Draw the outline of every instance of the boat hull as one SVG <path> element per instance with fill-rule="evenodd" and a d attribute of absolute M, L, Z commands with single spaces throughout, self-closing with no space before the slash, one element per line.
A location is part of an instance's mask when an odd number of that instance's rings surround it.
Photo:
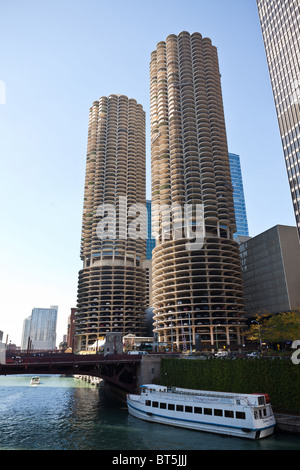
<path fill-rule="evenodd" d="M 225 435 L 250 439 L 260 439 L 269 436 L 273 434 L 276 423 L 271 420 L 269 424 L 267 421 L 263 427 L 253 429 L 236 427 L 227 425 L 223 425 L 186 419 L 187 418 L 180 418 L 163 415 L 159 413 L 155 413 L 151 411 L 146 411 L 142 409 L 144 407 L 137 401 L 133 400 L 132 401 L 128 395 L 127 401 L 128 410 L 131 415 L 142 420 L 160 424 L 169 425 L 175 427 L 179 427 L 187 429 L 220 434 Z"/>
<path fill-rule="evenodd" d="M 31 386 L 35 386 L 39 385 L 40 381 L 40 379 L 36 377 L 32 377 L 34 378 L 31 378 L 31 382 L 30 383 Z"/>

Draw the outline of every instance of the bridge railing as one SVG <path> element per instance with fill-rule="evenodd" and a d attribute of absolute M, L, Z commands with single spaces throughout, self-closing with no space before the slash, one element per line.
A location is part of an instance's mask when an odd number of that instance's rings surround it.
<path fill-rule="evenodd" d="M 122 361 L 131 362 L 136 362 L 141 360 L 141 355 L 116 354 L 112 354 L 106 355 L 102 353 L 94 354 L 89 354 L 85 355 L 72 353 L 63 353 L 41 352 L 42 353 L 34 352 L 28 353 L 18 353 L 6 355 L 6 364 L 18 364 L 41 363 L 86 363 L 109 362 L 113 361 L 114 362 Z"/>

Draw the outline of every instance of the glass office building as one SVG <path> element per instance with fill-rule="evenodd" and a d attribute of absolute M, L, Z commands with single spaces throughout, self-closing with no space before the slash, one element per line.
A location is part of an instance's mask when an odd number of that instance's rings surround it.
<path fill-rule="evenodd" d="M 151 201 L 147 199 L 146 203 L 147 209 L 147 234 L 146 253 L 146 258 L 147 260 L 152 259 L 152 252 L 155 246 L 155 239 L 152 235 L 152 230 L 151 211 Z"/>
<path fill-rule="evenodd" d="M 257 0 L 259 14 L 269 70 L 284 153 L 293 204 L 299 236 L 300 236 L 300 32 L 300 7 L 299 0 Z"/>
<path fill-rule="evenodd" d="M 50 306 L 50 308 L 33 308 L 31 316 L 25 319 L 23 325 L 22 341 L 21 348 L 24 350 L 28 348 L 32 350 L 54 350 L 56 346 L 56 332 L 57 316 L 58 306 Z"/>
<path fill-rule="evenodd" d="M 240 156 L 229 152 L 229 157 L 233 190 L 234 205 L 236 221 L 237 230 L 233 237 L 236 238 L 239 236 L 244 236 L 248 237 L 249 235 L 247 216 L 246 209 L 242 176 L 240 160 Z"/>

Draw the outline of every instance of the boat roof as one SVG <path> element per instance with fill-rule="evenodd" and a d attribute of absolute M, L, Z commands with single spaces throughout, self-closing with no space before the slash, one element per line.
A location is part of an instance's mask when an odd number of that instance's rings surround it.
<path fill-rule="evenodd" d="M 174 387 L 170 387 L 154 384 L 144 384 L 139 388 L 147 388 L 151 389 L 155 391 L 166 392 L 181 394 L 208 396 L 212 396 L 226 398 L 247 398 L 257 396 L 264 396 L 264 393 L 254 393 L 248 394 L 228 392 L 211 391 L 205 390 L 201 390 L 189 389 Z"/>

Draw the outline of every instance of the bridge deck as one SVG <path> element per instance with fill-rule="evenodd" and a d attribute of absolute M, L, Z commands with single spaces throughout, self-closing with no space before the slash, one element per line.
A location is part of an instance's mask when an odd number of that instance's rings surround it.
<path fill-rule="evenodd" d="M 62 353 L 24 353 L 19 355 L 16 354 L 7 356 L 5 364 L 0 363 L 0 375 L 33 374 L 31 375 L 52 374 L 81 375 L 89 375 L 102 378 L 128 391 L 132 391 L 136 389 L 137 368 L 141 361 L 142 355 L 115 354 L 111 355 L 96 354 L 92 355 L 85 355 Z"/>

